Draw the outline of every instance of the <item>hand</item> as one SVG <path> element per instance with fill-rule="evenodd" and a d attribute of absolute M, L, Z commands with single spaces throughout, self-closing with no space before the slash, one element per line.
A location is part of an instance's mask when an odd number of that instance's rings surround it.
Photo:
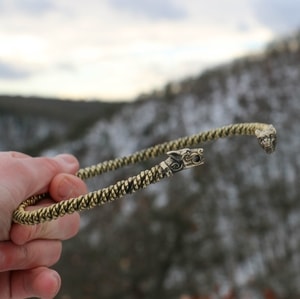
<path fill-rule="evenodd" d="M 0 297 L 4 299 L 21 299 L 31 297 L 52 298 L 56 295 L 60 287 L 60 277 L 55 271 L 48 268 L 58 261 L 62 248 L 61 240 L 67 239 L 75 235 L 79 228 L 79 217 L 78 213 L 66 216 L 53 221 L 33 226 L 12 224 L 12 213 L 23 200 L 35 194 L 49 192 L 52 198 L 39 203 L 35 208 L 44 206 L 55 201 L 60 201 L 86 193 L 86 186 L 81 180 L 73 175 L 80 168 L 77 161 L 72 155 L 60 155 L 54 158 L 33 158 L 24 154 L 15 152 L 1 152 L 0 157 Z"/>

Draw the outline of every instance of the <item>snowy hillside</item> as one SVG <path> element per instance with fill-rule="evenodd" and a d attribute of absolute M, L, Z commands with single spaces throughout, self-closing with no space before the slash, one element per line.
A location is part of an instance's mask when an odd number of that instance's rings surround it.
<path fill-rule="evenodd" d="M 42 148 L 39 154 L 50 155 L 62 152 L 70 152 L 77 156 L 83 167 L 112 158 L 129 154 L 155 144 L 231 123 L 259 121 L 273 124 L 278 132 L 278 149 L 273 155 L 266 155 L 259 147 L 254 137 L 231 138 L 204 145 L 206 162 L 202 168 L 187 171 L 109 205 L 82 213 L 82 229 L 78 236 L 65 244 L 63 259 L 57 266 L 63 277 L 63 286 L 59 298 L 180 298 L 184 293 L 192 296 L 209 295 L 213 298 L 221 298 L 229 292 L 234 292 L 237 298 L 262 298 L 267 290 L 272 290 L 278 298 L 300 298 L 300 210 L 298 177 L 300 161 L 297 157 L 300 146 L 299 128 L 300 124 L 300 49 L 299 36 L 270 46 L 263 55 L 245 58 L 208 71 L 197 78 L 191 78 L 179 83 L 171 83 L 162 91 L 156 92 L 132 103 L 124 104 L 106 117 L 102 117 L 88 124 L 82 134 L 65 139 L 69 126 L 55 121 L 49 126 L 42 119 L 38 119 L 40 126 L 31 129 L 30 134 L 34 137 L 59 131 L 62 137 L 52 145 Z M 90 189 L 98 189 L 153 165 L 155 161 L 106 174 L 89 182 Z M 18 115 L 8 114 L 1 118 L 0 136 L 7 136 L 6 127 L 15 128 L 18 124 Z M 10 133 L 5 149 L 18 144 L 18 127 Z M 78 128 L 81 121 L 76 121 Z"/>

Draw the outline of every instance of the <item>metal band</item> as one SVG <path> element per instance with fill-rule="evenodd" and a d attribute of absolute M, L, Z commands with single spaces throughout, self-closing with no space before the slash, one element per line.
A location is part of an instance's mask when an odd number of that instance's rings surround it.
<path fill-rule="evenodd" d="M 21 203 L 19 207 L 13 212 L 13 221 L 22 224 L 31 225 L 53 220 L 64 215 L 87 209 L 110 202 L 146 187 L 178 172 L 179 171 L 203 164 L 203 149 L 190 149 L 185 147 L 191 147 L 205 142 L 227 137 L 238 135 L 252 135 L 256 136 L 260 145 L 267 153 L 271 153 L 275 150 L 276 144 L 276 129 L 271 125 L 260 123 L 241 123 L 239 124 L 234 124 L 211 130 L 194 135 L 181 138 L 168 142 L 162 143 L 135 153 L 131 155 L 111 160 L 79 170 L 76 175 L 81 179 L 85 179 L 99 175 L 105 172 L 112 171 L 127 165 L 137 163 L 166 153 L 170 156 L 159 164 L 153 167 L 125 180 L 120 181 L 106 188 L 96 191 L 74 198 L 32 211 L 25 211 L 26 207 L 36 204 L 41 199 L 50 196 L 47 194 L 43 194 L 31 197 Z"/>

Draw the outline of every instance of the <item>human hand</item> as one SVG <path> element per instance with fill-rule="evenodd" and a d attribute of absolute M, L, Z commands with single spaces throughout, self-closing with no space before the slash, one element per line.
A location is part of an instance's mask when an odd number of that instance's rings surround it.
<path fill-rule="evenodd" d="M 77 161 L 72 155 L 60 155 L 54 158 L 33 158 L 24 154 L 15 152 L 1 152 L 0 157 L 0 297 L 4 299 L 21 299 L 30 297 L 53 298 L 57 293 L 60 287 L 60 277 L 55 271 L 48 268 L 58 261 L 62 248 L 61 240 L 68 239 L 77 233 L 79 226 L 79 217 L 78 212 L 53 221 L 33 226 L 26 226 L 12 223 L 12 213 L 23 200 L 35 194 L 49 192 L 52 198 L 38 203 L 37 208 L 59 201 L 86 193 L 86 186 L 81 180 L 73 175 L 80 168 Z"/>

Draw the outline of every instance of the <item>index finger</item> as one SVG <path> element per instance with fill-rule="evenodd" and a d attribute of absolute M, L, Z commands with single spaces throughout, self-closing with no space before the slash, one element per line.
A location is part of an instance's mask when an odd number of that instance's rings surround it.
<path fill-rule="evenodd" d="M 11 240 L 16 244 L 21 245 L 35 239 L 55 239 L 64 240 L 73 237 L 78 232 L 80 221 L 79 213 L 74 213 L 71 215 L 66 215 L 55 220 L 31 226 L 15 224 L 12 225 L 10 236 Z M 54 179 L 50 186 L 50 193 L 54 200 L 57 201 L 65 200 L 65 193 L 70 197 L 75 197 L 87 192 L 87 188 L 84 182 L 77 177 L 67 174 L 59 174 Z M 30 210 L 51 204 L 53 201 L 48 200 L 47 203 L 41 203 L 35 207 L 29 207 Z"/>
<path fill-rule="evenodd" d="M 48 188 L 49 185 L 54 176 L 60 173 L 74 173 L 79 169 L 79 164 L 75 157 L 65 154 L 63 155 L 59 155 L 53 158 L 42 157 L 34 158 L 23 156 L 22 159 L 16 159 L 12 158 L 8 159 L 2 155 L 0 157 L 1 164 L 0 175 L 1 179 L 0 184 L 0 188 L 2 187 L 9 198 L 5 199 L 9 202 L 14 200 L 14 209 L 23 200 L 30 196 Z"/>

